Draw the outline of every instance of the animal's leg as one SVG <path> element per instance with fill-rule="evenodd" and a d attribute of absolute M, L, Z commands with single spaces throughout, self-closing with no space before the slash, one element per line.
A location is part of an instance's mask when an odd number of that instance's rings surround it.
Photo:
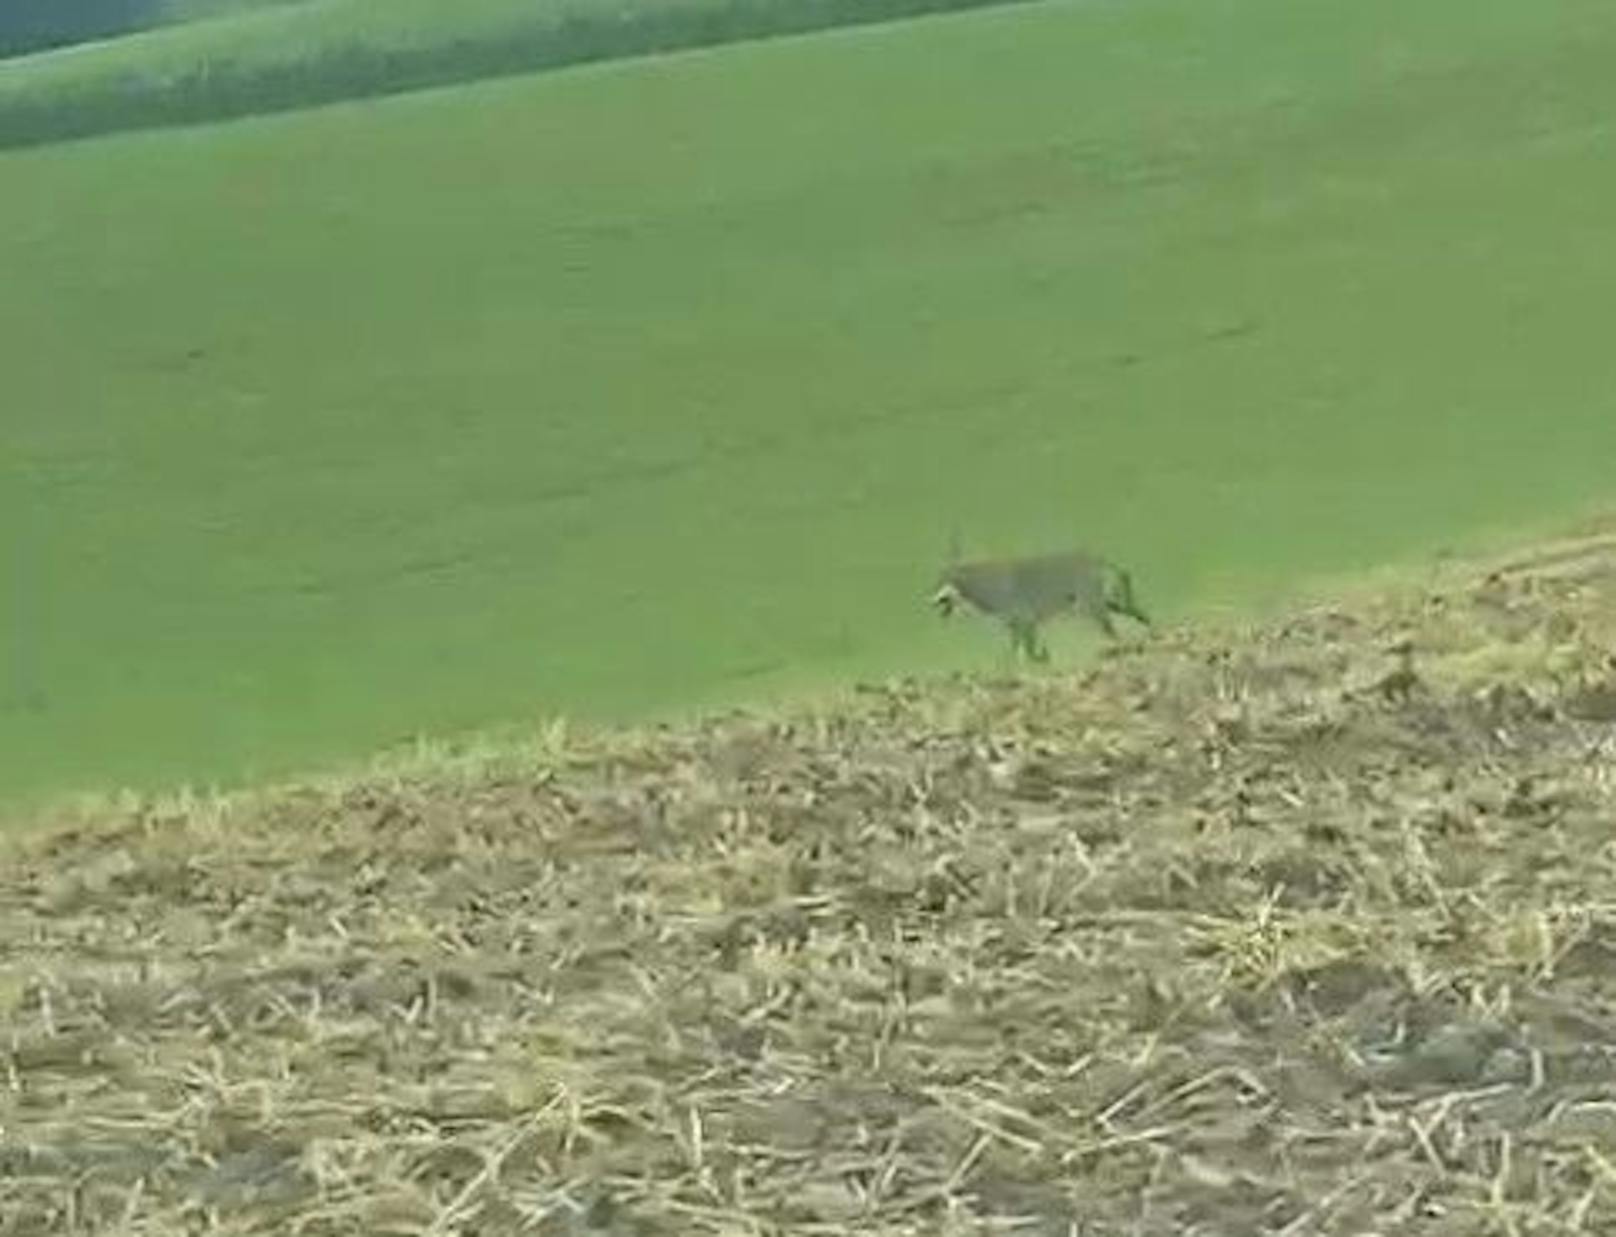
<path fill-rule="evenodd" d="M 1113 639 L 1117 638 L 1117 632 L 1106 603 L 1102 600 L 1086 603 L 1083 608 L 1089 616 L 1100 628 L 1106 636 Z"/>
<path fill-rule="evenodd" d="M 1012 664 L 1018 659 L 1022 648 L 1022 635 L 1020 627 L 1015 621 L 1006 620 L 1006 627 L 1010 640 L 1010 659 Z"/>
<path fill-rule="evenodd" d="M 1051 659 L 1047 646 L 1042 640 L 1035 625 L 1029 625 L 1027 629 L 1027 648 L 1029 659 L 1038 663 L 1046 663 Z"/>
<path fill-rule="evenodd" d="M 1013 652 L 1026 656 L 1029 661 L 1040 661 L 1035 627 L 1021 618 L 1009 621 Z"/>
<path fill-rule="evenodd" d="M 1014 641 L 1017 652 L 1030 659 L 1033 657 L 1033 637 L 1029 628 L 1023 623 L 1018 622 L 1015 626 L 1015 634 Z"/>

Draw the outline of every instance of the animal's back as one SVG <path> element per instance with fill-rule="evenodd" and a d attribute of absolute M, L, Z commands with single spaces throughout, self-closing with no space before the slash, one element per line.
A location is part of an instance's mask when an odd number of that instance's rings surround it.
<path fill-rule="evenodd" d="M 1006 560 L 990 560 L 956 565 L 950 574 L 963 593 L 981 608 L 992 613 L 1040 621 L 1061 612 L 1075 603 L 1096 603 L 1103 596 L 1105 563 L 1095 556 L 1080 551 Z"/>
<path fill-rule="evenodd" d="M 1021 560 L 1015 564 L 1015 592 L 1020 598 L 1028 616 L 1041 620 L 1078 605 L 1089 607 L 1100 604 L 1104 597 L 1106 564 L 1096 556 L 1082 552 L 1043 555 Z"/>

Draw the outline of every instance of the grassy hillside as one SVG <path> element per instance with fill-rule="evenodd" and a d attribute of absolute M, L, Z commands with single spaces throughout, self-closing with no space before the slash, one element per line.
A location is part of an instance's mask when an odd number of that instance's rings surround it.
<path fill-rule="evenodd" d="M 435 753 L 361 776 L 234 799 L 130 800 L 0 847 L 0 1027 L 9 1084 L 0 1088 L 0 1233 L 513 1233 L 918 1235 L 1551 1234 L 1616 1230 L 1611 1109 L 1616 784 L 1608 777 L 1616 635 L 1616 559 L 1608 536 L 1501 572 L 1455 570 L 1434 589 L 1299 609 L 1260 631 L 1178 632 L 1083 675 L 1020 683 L 894 684 L 827 711 L 740 718 L 659 734 L 559 734 L 495 753 Z"/>
<path fill-rule="evenodd" d="M 0 147 L 15 147 L 101 133 L 263 113 L 592 61 L 844 25 L 853 25 L 942 10 L 978 8 L 1011 0 L 460 0 L 451 6 L 435 0 L 305 0 L 295 5 L 255 5 L 231 17 L 11 64 L 0 81 Z"/>
<path fill-rule="evenodd" d="M 552 715 L 631 716 L 889 669 L 991 663 L 1002 654 L 997 631 L 939 624 L 919 603 L 955 524 L 978 553 L 1088 542 L 1134 566 L 1145 601 L 1164 613 L 1559 515 L 1608 492 L 1616 432 L 1616 354 L 1606 340 L 1616 253 L 1608 243 L 1616 21 L 1593 0 L 1500 8 L 1139 0 L 1011 9 L 560 74 L 267 120 L 0 156 L 0 331 L 6 343 L 4 780 L 8 791 L 257 774 L 413 734 Z"/>
<path fill-rule="evenodd" d="M 165 12 L 171 21 L 190 21 L 232 16 L 253 11 L 302 4 L 324 4 L 329 0 L 166 0 Z"/>

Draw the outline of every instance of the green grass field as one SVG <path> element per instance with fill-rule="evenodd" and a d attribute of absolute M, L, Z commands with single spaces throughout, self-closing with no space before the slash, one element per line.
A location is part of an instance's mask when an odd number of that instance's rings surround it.
<path fill-rule="evenodd" d="M 1607 221 L 1616 193 L 1616 18 L 1597 0 L 1480 9 L 1460 3 L 1131 0 L 1015 8 L 599 67 L 193 130 L 122 137 L 0 156 L 0 337 L 5 340 L 0 776 L 9 794 L 259 776 L 404 737 L 555 715 L 634 716 L 763 695 L 862 674 L 997 662 L 1003 637 L 984 626 L 942 627 L 920 602 L 954 524 L 978 553 L 1086 541 L 1133 565 L 1145 600 L 1167 616 L 1508 527 L 1548 522 L 1608 495 L 1616 432 L 1616 354 L 1607 341 L 1616 259 Z"/>

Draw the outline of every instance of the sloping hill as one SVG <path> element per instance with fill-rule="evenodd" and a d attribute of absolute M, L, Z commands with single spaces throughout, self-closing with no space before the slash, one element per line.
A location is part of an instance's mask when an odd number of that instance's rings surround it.
<path fill-rule="evenodd" d="M 127 802 L 10 842 L 0 866 L 1 1232 L 903 1233 L 1139 1234 L 1597 1232 L 1616 1226 L 1609 1096 L 1616 1083 L 1616 853 L 1611 840 L 1616 699 L 1616 543 L 1607 534 L 1480 570 L 1452 567 L 1428 588 L 1302 608 L 1257 631 L 1171 632 L 1083 674 L 1037 682 L 894 683 L 837 708 L 643 733 L 555 734 L 503 753 L 433 753 L 357 778 L 223 801 Z"/>
<path fill-rule="evenodd" d="M 989 7 L 1021 0 L 522 0 L 387 0 L 323 0 L 251 5 L 222 1 L 193 15 L 224 15 L 203 23 L 176 25 L 113 43 L 10 63 L 0 81 L 0 148 L 33 145 L 117 131 L 200 123 L 611 59 L 903 18 L 923 13 Z M 140 29 L 183 16 L 155 6 L 148 21 L 115 27 Z"/>
<path fill-rule="evenodd" d="M 0 502 L 0 793 L 259 778 L 402 738 L 558 715 L 633 718 L 893 671 L 992 663 L 1000 634 L 933 620 L 922 601 L 955 526 L 973 555 L 1090 545 L 1129 565 L 1150 605 L 1166 615 L 1547 520 L 1608 494 L 1616 440 L 1616 354 L 1606 338 L 1616 271 L 1606 203 L 1616 199 L 1616 21 L 1604 0 L 1494 6 L 1132 0 L 1127 3 L 1031 6 L 613 65 L 165 134 L 146 134 L 0 156 L 0 336 L 7 344 Z M 1062 628 L 1056 658 L 1085 652 Z"/>

